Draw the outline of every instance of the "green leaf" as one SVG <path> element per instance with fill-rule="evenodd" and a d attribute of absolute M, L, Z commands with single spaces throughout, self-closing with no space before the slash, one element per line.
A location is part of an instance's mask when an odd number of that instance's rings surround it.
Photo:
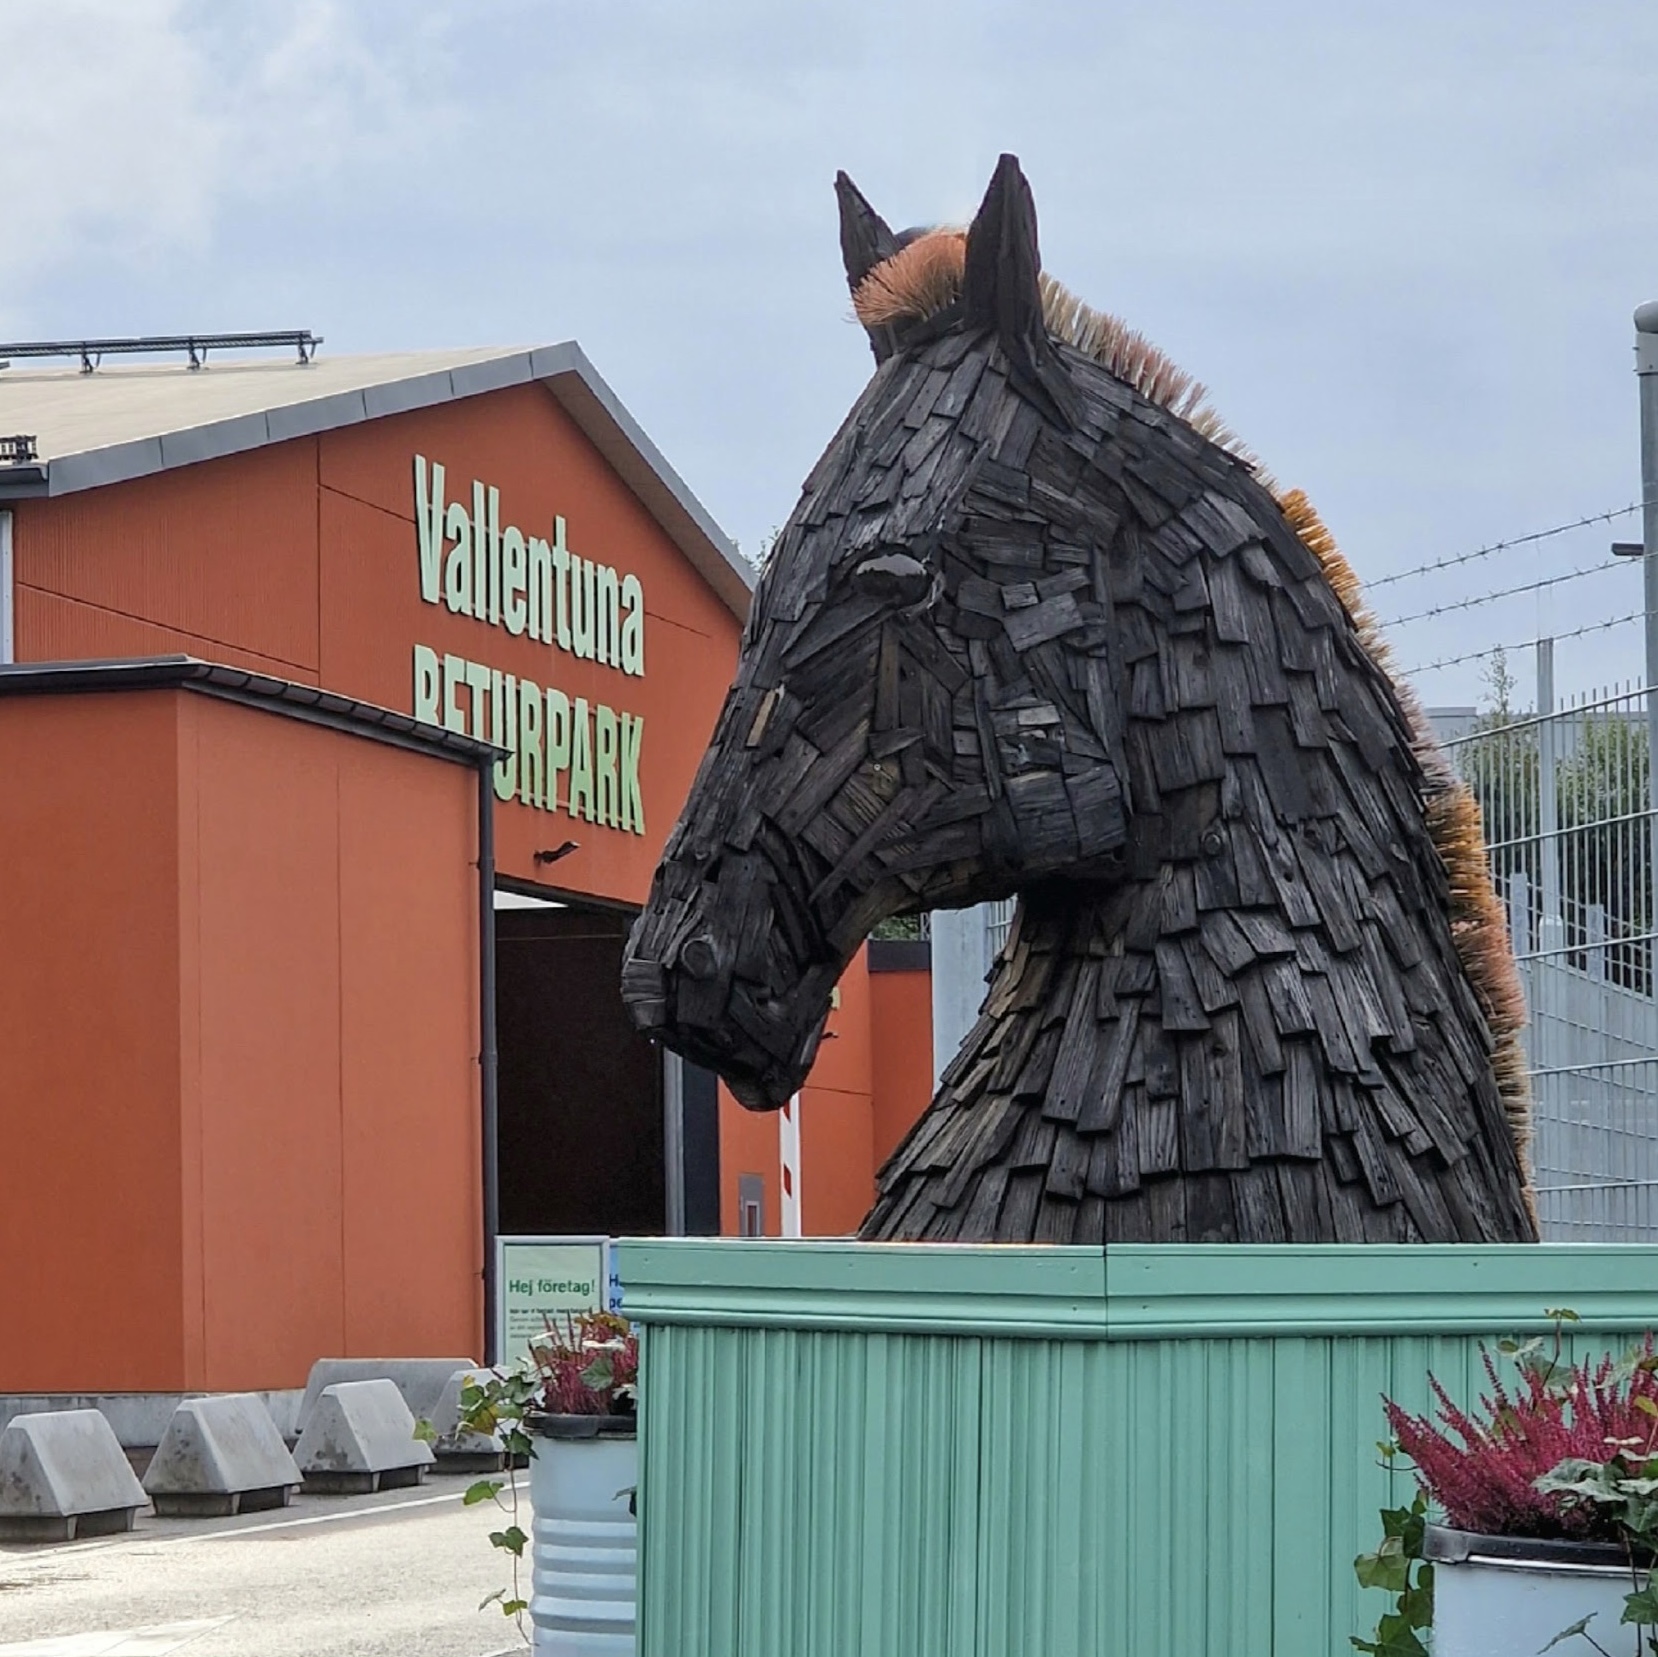
<path fill-rule="evenodd" d="M 495 1498 L 505 1486 L 501 1481 L 486 1478 L 477 1481 L 470 1485 L 462 1495 L 463 1505 L 470 1506 Z"/>
<path fill-rule="evenodd" d="M 1652 1397 L 1645 1395 L 1638 1395 L 1632 1401 L 1634 1408 L 1651 1417 L 1658 1417 L 1658 1404 Z"/>
<path fill-rule="evenodd" d="M 439 1435 L 430 1421 L 424 1418 L 420 1418 L 414 1423 L 413 1436 L 415 1440 L 428 1443 L 436 1443 Z"/>
<path fill-rule="evenodd" d="M 1421 1583 L 1400 1593 L 1398 1602 L 1399 1614 L 1411 1629 L 1423 1629 L 1432 1627 L 1434 1608 L 1434 1599 L 1431 1580 L 1426 1584 Z"/>
<path fill-rule="evenodd" d="M 516 1524 L 503 1530 L 491 1533 L 489 1539 L 493 1546 L 521 1558 L 528 1539 L 526 1533 Z"/>
<path fill-rule="evenodd" d="M 1374 1650 L 1382 1657 L 1428 1657 L 1427 1648 L 1401 1616 L 1395 1614 L 1383 1617 L 1379 1622 Z"/>
<path fill-rule="evenodd" d="M 1540 1649 L 1539 1656 L 1568 1639 L 1586 1635 L 1586 1630 L 1596 1613 L 1590 1613 L 1577 1622 L 1562 1630 Z"/>
<path fill-rule="evenodd" d="M 504 1614 L 510 1617 L 516 1616 L 528 1609 L 529 1602 L 522 1599 L 502 1600 L 502 1609 Z"/>
<path fill-rule="evenodd" d="M 1545 1310 L 1545 1314 L 1551 1321 L 1563 1323 L 1577 1323 L 1581 1321 L 1580 1315 L 1570 1308 L 1551 1308 Z"/>
<path fill-rule="evenodd" d="M 1374 1554 L 1358 1556 L 1353 1564 L 1361 1588 L 1374 1588 L 1397 1594 L 1403 1593 L 1409 1586 L 1410 1561 L 1404 1553 L 1400 1537 L 1388 1536 Z"/>
<path fill-rule="evenodd" d="M 1622 1624 L 1658 1624 L 1658 1590 L 1649 1579 L 1645 1587 L 1626 1596 L 1621 1620 Z"/>
<path fill-rule="evenodd" d="M 580 1381 L 586 1387 L 595 1392 L 604 1391 L 612 1385 L 614 1380 L 614 1364 L 609 1352 L 601 1352 L 580 1373 Z"/>

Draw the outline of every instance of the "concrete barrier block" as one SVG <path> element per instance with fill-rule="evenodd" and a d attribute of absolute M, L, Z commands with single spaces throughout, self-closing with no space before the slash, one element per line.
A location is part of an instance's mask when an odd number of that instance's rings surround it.
<path fill-rule="evenodd" d="M 294 1452 L 308 1494 L 355 1493 L 422 1483 L 434 1457 L 429 1445 L 415 1437 L 415 1418 L 397 1387 L 388 1378 L 333 1383 L 323 1388 Z"/>
<path fill-rule="evenodd" d="M 83 1536 L 131 1530 L 137 1512 L 149 1502 L 109 1422 L 96 1410 L 82 1409 L 17 1416 L 0 1433 L 0 1541 L 64 1541 Z"/>
<path fill-rule="evenodd" d="M 36 1394 L 0 1393 L 0 1428 L 16 1416 L 72 1409 L 96 1409 L 106 1417 L 124 1449 L 153 1449 L 158 1445 L 177 1405 L 187 1398 L 206 1396 L 199 1391 L 99 1394 L 87 1393 Z M 303 1387 L 257 1392 L 286 1442 L 292 1442 L 298 1435 L 297 1416 L 303 1396 Z"/>
<path fill-rule="evenodd" d="M 428 1420 L 436 1436 L 433 1444 L 438 1472 L 462 1473 L 500 1471 L 505 1465 L 506 1457 L 498 1435 L 461 1430 L 460 1424 L 460 1402 L 462 1389 L 470 1381 L 482 1386 L 495 1378 L 495 1372 L 489 1368 L 470 1367 L 456 1371 L 450 1378 Z"/>
<path fill-rule="evenodd" d="M 288 1505 L 303 1478 L 262 1399 L 255 1393 L 208 1396 L 181 1402 L 169 1421 L 142 1483 L 160 1516 L 220 1516 Z"/>
<path fill-rule="evenodd" d="M 477 1359 L 469 1357 L 433 1358 L 322 1358 L 313 1363 L 299 1410 L 296 1429 L 302 1434 L 325 1388 L 336 1383 L 381 1379 L 393 1381 L 411 1412 L 418 1418 L 429 1419 L 448 1381 L 455 1371 L 476 1366 Z"/>

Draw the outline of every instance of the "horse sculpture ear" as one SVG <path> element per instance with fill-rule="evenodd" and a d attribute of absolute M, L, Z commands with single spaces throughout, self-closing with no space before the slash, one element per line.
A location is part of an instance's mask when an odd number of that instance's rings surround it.
<path fill-rule="evenodd" d="M 1002 154 L 978 212 L 968 232 L 962 302 L 966 326 L 995 332 L 1002 344 L 1021 390 L 1048 405 L 1048 412 L 1071 424 L 1076 395 L 1047 331 L 1040 281 L 1041 268 L 1034 200 L 1016 156 Z"/>
<path fill-rule="evenodd" d="M 854 292 L 873 268 L 898 251 L 898 242 L 892 230 L 873 208 L 844 171 L 838 171 L 835 184 L 839 208 L 841 249 L 849 288 Z"/>
<path fill-rule="evenodd" d="M 898 251 L 899 243 L 893 231 L 873 208 L 844 171 L 838 171 L 835 184 L 839 208 L 841 249 L 849 288 L 854 293 L 871 270 Z M 878 364 L 890 356 L 894 348 L 893 330 L 885 325 L 867 331 L 871 346 Z"/>

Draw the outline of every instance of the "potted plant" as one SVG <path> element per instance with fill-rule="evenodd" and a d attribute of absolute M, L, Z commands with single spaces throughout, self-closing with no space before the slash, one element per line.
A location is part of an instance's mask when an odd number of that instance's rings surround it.
<path fill-rule="evenodd" d="M 637 1474 L 637 1338 L 623 1318 L 593 1311 L 568 1317 L 531 1341 L 528 1361 L 461 1391 L 461 1425 L 471 1431 L 496 1434 L 510 1457 L 528 1457 L 532 1529 L 528 1536 L 518 1522 L 517 1480 L 480 1479 L 464 1493 L 468 1504 L 492 1499 L 508 1511 L 509 1524 L 489 1539 L 513 1558 L 513 1586 L 488 1598 L 520 1622 L 528 1612 L 537 1657 L 631 1657 L 635 1644 L 636 1550 L 634 1496 Z M 528 1598 L 522 1593 L 520 1567 L 527 1546 L 532 1564 Z"/>
<path fill-rule="evenodd" d="M 1362 1584 L 1392 1590 L 1397 1600 L 1371 1640 L 1353 1639 L 1355 1648 L 1389 1657 L 1414 1657 L 1428 1649 L 1422 1636 L 1431 1627 L 1433 1657 L 1475 1657 L 1559 1650 L 1627 1657 L 1658 1655 L 1658 1594 L 1650 1574 L 1658 1527 L 1658 1364 L 1651 1340 L 1623 1357 L 1567 1363 L 1561 1358 L 1560 1313 L 1552 1353 L 1541 1340 L 1500 1343 L 1516 1370 L 1506 1379 L 1491 1351 L 1483 1354 L 1489 1389 L 1472 1409 L 1462 1409 L 1430 1375 L 1436 1407 L 1430 1416 L 1415 1416 L 1390 1399 L 1384 1401 L 1396 1448 L 1413 1461 L 1420 1490 L 1411 1507 L 1385 1513 L 1383 1546 L 1355 1562 Z M 1443 1522 L 1429 1521 L 1428 1502 L 1442 1510 Z"/>

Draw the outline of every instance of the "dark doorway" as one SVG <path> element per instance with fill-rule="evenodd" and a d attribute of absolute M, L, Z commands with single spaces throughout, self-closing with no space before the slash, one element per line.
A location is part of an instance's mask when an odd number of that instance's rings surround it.
<path fill-rule="evenodd" d="M 665 1231 L 667 1211 L 662 1056 L 629 1023 L 620 995 L 621 956 L 631 917 L 615 911 L 572 907 L 497 908 L 496 921 L 500 1231 L 506 1235 L 567 1234 L 656 1235 Z"/>

